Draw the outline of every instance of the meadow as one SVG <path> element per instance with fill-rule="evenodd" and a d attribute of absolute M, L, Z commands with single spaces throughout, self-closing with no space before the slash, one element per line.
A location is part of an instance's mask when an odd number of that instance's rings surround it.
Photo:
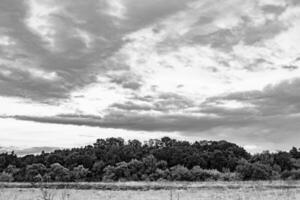
<path fill-rule="evenodd" d="M 136 182 L 102 183 L 76 183 L 70 184 L 66 183 L 45 185 L 36 186 L 38 185 L 20 184 L 2 184 L 0 191 L 0 200 L 128 200 L 212 200 L 300 200 L 300 182 L 281 182 L 283 181 L 267 182 L 258 181 L 256 182 L 220 182 L 184 183 L 172 183 L 168 182 L 162 183 L 157 182 L 149 183 L 144 182 L 140 183 Z"/>

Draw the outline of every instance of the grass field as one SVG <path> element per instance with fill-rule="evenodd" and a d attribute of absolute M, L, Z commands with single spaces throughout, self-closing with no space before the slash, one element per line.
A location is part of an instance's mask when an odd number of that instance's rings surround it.
<path fill-rule="evenodd" d="M 28 185 L 21 184 L 17 185 L 2 184 L 2 189 L 0 189 L 0 200 L 128 200 L 210 200 L 300 200 L 300 184 L 297 182 L 252 182 L 238 183 L 213 182 L 209 183 L 104 183 L 95 184 L 89 183 L 70 184 L 68 189 L 53 189 L 54 185 L 50 186 L 50 189 L 40 188 L 29 188 Z M 95 189 L 87 188 L 86 185 L 90 185 L 99 188 L 99 185 L 108 185 L 106 189 Z M 76 185 L 78 189 L 74 189 Z"/>

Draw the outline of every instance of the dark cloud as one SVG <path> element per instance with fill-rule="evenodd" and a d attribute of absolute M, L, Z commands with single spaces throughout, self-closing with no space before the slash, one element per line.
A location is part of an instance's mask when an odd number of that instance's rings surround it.
<path fill-rule="evenodd" d="M 286 69 L 291 71 L 296 70 L 300 67 L 293 65 L 285 65 L 281 67 L 284 69 Z"/>
<path fill-rule="evenodd" d="M 10 37 L 15 44 L 4 48 L 0 47 L 1 57 L 6 62 L 1 64 L 9 65 L 11 73 L 8 77 L 1 76 L 0 95 L 9 96 L 20 96 L 39 101 L 54 98 L 67 98 L 71 91 L 84 87 L 89 84 L 96 82 L 96 75 L 104 75 L 107 71 L 124 69 L 122 65 L 115 64 L 110 58 L 127 42 L 122 39 L 127 34 L 137 30 L 162 17 L 183 9 L 188 2 L 177 0 L 172 0 L 165 3 L 154 1 L 141 3 L 135 0 L 130 0 L 122 1 L 126 10 L 124 19 L 109 14 L 106 10 L 111 6 L 109 1 L 104 0 L 98 1 L 90 0 L 84 1 L 74 0 L 59 1 L 55 0 L 51 1 L 37 1 L 38 3 L 45 4 L 49 7 L 60 6 L 63 10 L 40 17 L 41 20 L 47 20 L 48 25 L 51 32 L 45 36 L 40 35 L 34 30 L 28 27 L 30 12 L 30 1 L 2 0 L 0 8 L 0 34 L 6 35 Z M 55 72 L 60 80 L 47 81 L 35 78 L 30 75 L 31 71 L 26 71 L 28 68 L 51 73 Z M 111 82 L 120 83 L 125 88 L 136 90 L 140 88 L 142 83 L 138 80 L 129 80 L 132 77 L 127 77 L 128 80 L 124 80 L 120 76 L 120 80 L 116 79 Z M 87 39 L 83 37 L 89 37 L 90 43 L 88 46 Z M 44 37 L 48 37 L 46 41 Z M 47 40 L 51 39 L 51 43 Z"/>
<path fill-rule="evenodd" d="M 262 10 L 267 13 L 270 13 L 278 15 L 282 14 L 286 9 L 286 7 L 284 6 L 268 5 L 266 5 L 262 7 Z"/>
<path fill-rule="evenodd" d="M 199 132 L 204 131 L 218 127 L 230 127 L 267 126 L 272 129 L 277 124 L 273 124 L 272 119 L 275 121 L 281 118 L 285 120 L 290 118 L 293 115 L 297 115 L 300 111 L 300 80 L 296 79 L 292 81 L 286 81 L 276 85 L 267 86 L 263 91 L 254 91 L 233 93 L 225 96 L 210 98 L 200 105 L 198 105 L 198 111 L 194 109 L 190 112 L 185 112 L 185 114 L 171 114 L 175 111 L 182 111 L 189 108 L 196 108 L 196 104 L 192 101 L 178 95 L 171 93 L 162 94 L 158 97 L 139 98 L 148 103 L 140 104 L 133 102 L 135 101 L 113 104 L 108 110 L 109 112 L 101 118 L 89 116 L 69 115 L 62 115 L 51 117 L 42 117 L 16 116 L 17 119 L 49 123 L 69 124 L 115 128 L 134 130 L 155 131 L 168 131 Z M 228 101 L 234 101 L 246 106 L 233 108 L 221 106 Z M 151 111 L 161 111 L 161 114 L 139 113 L 139 111 Z"/>
<path fill-rule="evenodd" d="M 238 34 L 237 36 L 238 33 L 230 29 L 222 29 L 206 35 L 200 35 L 193 37 L 192 41 L 195 42 L 202 44 L 209 45 L 214 48 L 227 49 L 231 49 L 231 47 L 239 43 L 241 39 L 241 38 Z"/>
<path fill-rule="evenodd" d="M 67 98 L 67 93 L 71 87 L 60 80 L 56 81 L 52 81 L 48 79 L 44 79 L 39 77 L 36 77 L 31 73 L 22 68 L 16 69 L 1 65 L 1 70 L 5 70 L 9 75 L 2 74 L 0 70 L 0 91 L 1 95 L 8 96 L 17 96 L 26 98 L 30 98 L 34 100 L 43 101 L 47 99 L 56 98 Z"/>
<path fill-rule="evenodd" d="M 72 116 L 57 116 L 45 117 L 23 116 L 12 116 L 10 117 L 18 120 L 31 121 L 43 123 L 74 125 L 83 126 L 98 127 L 120 129 L 143 131 L 154 131 L 171 132 L 175 131 L 184 132 L 193 132 L 193 133 L 205 131 L 213 128 L 225 126 L 229 124 L 233 127 L 235 126 L 240 127 L 250 122 L 246 120 L 236 119 L 227 119 L 215 117 L 203 116 L 199 117 L 191 115 L 175 114 L 152 115 L 146 114 L 142 114 L 135 112 L 111 112 L 103 117 L 102 119 L 97 119 L 94 117 L 89 118 L 85 117 L 81 117 L 76 115 Z"/>
<path fill-rule="evenodd" d="M 246 17 L 240 17 L 244 22 L 232 28 L 226 29 L 219 29 L 213 32 L 203 35 L 201 32 L 200 35 L 194 35 L 190 42 L 196 42 L 202 44 L 209 45 L 213 48 L 215 48 L 227 51 L 232 49 L 232 47 L 242 42 L 248 45 L 252 45 L 263 40 L 270 39 L 277 35 L 283 31 L 287 30 L 287 26 L 281 22 L 276 20 L 272 21 L 267 21 L 263 24 L 258 26 L 253 26 L 250 18 Z"/>
<path fill-rule="evenodd" d="M 136 96 L 130 99 L 132 100 L 124 103 L 118 103 L 111 105 L 109 109 L 114 109 L 116 108 L 120 110 L 127 111 L 154 111 L 166 113 L 170 112 L 179 111 L 183 111 L 186 109 L 193 108 L 195 105 L 194 101 L 186 97 L 173 93 L 162 93 L 157 96 Z M 139 101 L 143 102 L 141 103 L 137 102 Z"/>
<path fill-rule="evenodd" d="M 296 145 L 295 141 L 299 139 L 295 132 L 299 130 L 300 126 L 297 122 L 300 120 L 299 116 L 290 117 L 274 116 L 268 116 L 264 117 L 260 116 L 254 117 L 229 116 L 223 117 L 218 117 L 200 116 L 173 114 L 157 115 L 141 114 L 130 112 L 115 112 L 107 115 L 100 119 L 75 116 L 36 117 L 22 116 L 14 116 L 15 119 L 43 123 L 48 123 L 70 125 L 120 129 L 136 131 L 158 132 L 178 132 L 185 136 L 193 136 L 216 139 L 226 139 L 245 144 L 272 144 L 281 143 L 286 145 L 277 145 L 277 147 L 288 148 L 286 144 Z"/>
<path fill-rule="evenodd" d="M 217 98 L 213 98 L 210 100 L 233 100 L 244 103 L 252 104 L 260 115 L 264 116 L 281 115 L 289 115 L 296 114 L 300 112 L 300 79 L 294 79 L 290 80 L 284 81 L 278 84 L 266 86 L 262 91 L 239 92 L 230 94 L 224 97 Z"/>
<path fill-rule="evenodd" d="M 287 0 L 287 2 L 289 5 L 296 6 L 294 5 L 298 6 L 300 3 L 298 0 Z"/>
<path fill-rule="evenodd" d="M 278 21 L 271 21 L 267 20 L 266 23 L 260 26 L 254 27 L 249 27 L 244 29 L 243 37 L 243 41 L 247 44 L 250 45 L 261 41 L 266 39 L 270 39 L 277 35 L 283 31 L 287 30 L 288 27 L 284 24 Z"/>
<path fill-rule="evenodd" d="M 115 108 L 120 110 L 137 111 L 148 111 L 153 110 L 153 106 L 152 106 L 148 104 L 139 104 L 129 101 L 128 102 L 122 103 L 116 103 L 110 106 L 110 108 Z"/>
<path fill-rule="evenodd" d="M 90 84 L 104 80 L 115 87 L 122 87 L 128 95 L 125 102 L 115 102 L 103 111 L 103 116 L 65 114 L 54 116 L 10 116 L 15 119 L 34 122 L 99 127 L 143 131 L 179 132 L 185 135 L 216 135 L 221 134 L 225 137 L 238 138 L 253 141 L 261 140 L 274 142 L 283 140 L 288 137 L 295 139 L 295 132 L 299 130 L 300 94 L 300 80 L 296 79 L 268 86 L 261 91 L 238 92 L 210 98 L 203 103 L 198 103 L 188 97 L 177 94 L 173 91 L 169 93 L 160 93 L 160 84 L 149 86 L 151 95 L 143 94 L 146 82 L 143 78 L 143 74 L 137 74 L 125 61 L 129 58 L 123 57 L 135 50 L 135 46 L 144 41 L 157 45 L 157 49 L 148 48 L 156 54 L 165 53 L 159 47 L 173 50 L 173 46 L 189 45 L 210 46 L 213 50 L 229 52 L 236 45 L 240 44 L 254 47 L 265 41 L 273 38 L 287 29 L 287 25 L 278 18 L 287 8 L 283 6 L 277 6 L 269 5 L 258 8 L 259 13 L 275 16 L 272 20 L 267 20 L 258 25 L 255 19 L 264 16 L 245 16 L 236 10 L 232 13 L 239 22 L 227 27 L 218 28 L 214 23 L 233 7 L 230 3 L 220 4 L 220 9 L 208 2 L 204 2 L 203 7 L 193 8 L 188 6 L 193 0 L 144 1 L 136 0 L 128 0 L 120 1 L 125 7 L 125 11 L 119 16 L 107 12 L 111 5 L 110 1 L 104 0 L 96 1 L 92 0 L 36 1 L 44 3 L 49 3 L 49 7 L 60 6 L 62 10 L 40 17 L 39 20 L 46 20 L 46 25 L 35 30 L 28 26 L 28 18 L 30 14 L 30 4 L 24 0 L 0 0 L 0 37 L 5 36 L 8 41 L 8 45 L 0 45 L 0 96 L 12 96 L 22 97 L 41 102 L 55 101 L 68 98 L 71 92 L 85 87 Z M 249 59 L 249 65 L 243 68 L 252 72 L 260 69 L 263 66 L 277 66 L 266 58 Z M 131 41 L 125 39 L 129 34 L 146 27 L 153 24 L 153 34 L 144 40 L 143 36 L 133 36 Z M 176 17 L 163 20 L 167 17 L 179 11 L 184 11 L 177 16 L 184 30 L 173 31 L 170 22 L 176 23 Z M 231 61 L 220 57 L 217 61 L 228 68 L 232 66 Z M 282 68 L 290 71 L 297 70 L 298 66 L 285 64 Z M 235 108 L 227 107 L 225 102 L 236 102 L 242 105 Z M 211 66 L 206 69 L 220 74 L 218 67 Z M 161 66 L 175 70 L 178 68 L 159 62 Z M 121 48 L 129 42 L 133 42 L 133 48 Z M 148 63 L 146 58 L 138 60 L 140 65 Z M 184 90 L 188 85 L 176 84 L 178 88 Z M 50 32 L 43 34 L 38 33 L 48 28 Z M 99 75 L 106 78 L 99 80 Z M 198 18 L 192 20 L 193 15 Z M 77 94 L 77 98 L 84 97 Z M 299 4 L 294 1 L 290 0 L 294 4 Z M 203 27 L 207 32 L 201 31 Z M 133 60 L 135 55 L 130 55 Z"/>
<path fill-rule="evenodd" d="M 63 124 L 107 128 L 130 130 L 134 131 L 161 132 L 178 132 L 186 136 L 194 136 L 217 139 L 226 139 L 245 144 L 265 144 L 274 145 L 279 142 L 286 144 L 296 145 L 295 142 L 299 139 L 296 133 L 299 129 L 300 111 L 300 79 L 295 79 L 291 81 L 285 81 L 275 85 L 271 85 L 260 91 L 239 92 L 217 97 L 207 99 L 205 102 L 198 106 L 198 110 L 194 109 L 197 107 L 194 103 L 189 105 L 192 110 L 183 113 L 177 112 L 166 105 L 164 109 L 157 109 L 153 103 L 155 99 L 154 97 L 140 98 L 144 104 L 139 104 L 132 102 L 121 103 L 112 105 L 106 114 L 100 118 L 96 116 L 72 115 L 74 114 L 42 117 L 38 116 L 9 116 L 18 120 L 32 121 L 43 123 Z M 159 99 L 170 101 L 175 98 L 177 102 L 180 97 L 173 94 L 162 94 Z M 229 101 L 234 101 L 242 104 L 241 107 L 232 108 L 224 106 Z M 186 107 L 180 107 L 176 110 L 181 111 Z M 161 114 L 154 114 L 155 109 Z M 283 148 L 288 147 L 283 145 L 277 147 Z M 178 102 L 174 104 L 180 105 Z"/>
<path fill-rule="evenodd" d="M 163 2 L 159 0 L 145 1 L 135 0 L 128 0 L 124 1 L 125 4 L 128 9 L 128 16 L 131 22 L 130 23 L 138 24 L 142 27 L 150 24 L 167 16 L 175 13 L 178 11 L 186 9 L 188 5 L 188 3 L 194 2 L 196 0 L 173 0 L 163 1 Z"/>
<path fill-rule="evenodd" d="M 253 13 L 253 15 L 246 15 L 242 13 L 236 14 L 235 19 L 241 21 L 235 25 L 231 25 L 227 28 L 216 28 L 213 21 L 220 20 L 225 12 L 230 12 L 229 9 L 233 10 L 236 8 L 232 5 L 228 8 L 225 3 L 219 6 L 225 9 L 215 10 L 209 10 L 209 12 L 205 11 L 206 7 L 202 8 L 203 15 L 199 15 L 199 20 L 193 24 L 192 29 L 185 36 L 187 39 L 191 34 L 192 36 L 188 41 L 193 44 L 194 42 L 198 43 L 211 46 L 213 48 L 220 49 L 226 51 L 231 50 L 233 46 L 234 46 L 240 43 L 244 43 L 247 45 L 253 45 L 262 41 L 273 38 L 280 33 L 288 29 L 288 25 L 279 20 L 279 16 L 288 8 L 285 6 L 265 5 L 261 7 L 257 6 L 254 10 L 258 11 L 262 10 L 263 16 L 257 16 L 256 17 L 257 13 Z M 267 19 L 262 24 L 258 24 L 254 21 L 258 18 L 264 18 L 266 14 L 273 14 L 274 16 L 273 20 Z M 206 27 L 203 31 L 198 31 L 198 34 L 195 30 L 199 29 L 202 30 L 202 27 Z"/>
<path fill-rule="evenodd" d="M 52 16 L 48 16 L 50 23 L 52 23 L 56 34 L 52 38 L 56 47 L 59 51 L 51 51 L 48 47 L 49 44 L 43 40 L 43 38 L 34 32 L 27 26 L 26 22 L 29 12 L 29 6 L 27 1 L 2 0 L 0 10 L 1 16 L 0 22 L 1 28 L 0 33 L 7 35 L 16 43 L 5 50 L 1 49 L 4 55 L 2 55 L 6 64 L 6 69 L 12 72 L 5 77 L 1 75 L 0 79 L 1 83 L 0 91 L 0 95 L 11 96 L 20 96 L 30 98 L 38 101 L 41 100 L 55 98 L 67 98 L 69 93 L 74 89 L 83 87 L 90 83 L 94 82 L 96 73 L 101 71 L 101 60 L 110 55 L 122 45 L 121 39 L 116 27 L 111 27 L 111 18 L 96 15 L 95 11 L 94 1 L 87 2 L 83 5 L 69 2 L 64 2 L 66 13 L 76 15 L 77 18 L 69 18 L 63 14 L 57 14 Z M 86 48 L 81 40 L 75 37 L 75 29 L 83 29 L 99 36 L 104 35 L 102 37 L 111 36 L 107 38 L 108 42 L 104 42 L 100 39 L 95 39 L 94 43 L 94 47 L 89 53 L 81 52 Z M 29 69 L 49 73 L 56 73 L 59 79 L 51 81 L 34 77 Z M 75 20 L 81 20 L 87 22 L 83 24 L 77 24 Z M 105 35 L 100 29 L 111 31 Z M 98 29 L 91 27 L 103 27 Z M 107 22 L 102 22 L 104 18 Z"/>

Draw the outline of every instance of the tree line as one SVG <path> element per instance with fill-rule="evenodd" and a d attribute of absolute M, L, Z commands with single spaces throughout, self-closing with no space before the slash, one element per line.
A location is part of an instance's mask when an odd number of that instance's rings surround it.
<path fill-rule="evenodd" d="M 166 137 L 159 139 L 152 139 L 143 143 L 137 140 L 132 140 L 126 141 L 121 138 L 116 138 L 98 139 L 94 144 L 79 148 L 56 150 L 50 153 L 43 152 L 37 155 L 28 155 L 19 157 L 13 152 L 0 154 L 0 181 L 11 182 L 62 182 L 85 181 L 197 181 L 220 180 L 226 181 L 241 180 L 272 180 L 283 179 L 296 180 L 300 179 L 300 149 L 293 147 L 289 152 L 281 151 L 274 153 L 266 151 L 258 154 L 252 155 L 244 149 L 236 144 L 225 141 L 197 141 L 192 143 L 185 141 L 180 141 Z"/>

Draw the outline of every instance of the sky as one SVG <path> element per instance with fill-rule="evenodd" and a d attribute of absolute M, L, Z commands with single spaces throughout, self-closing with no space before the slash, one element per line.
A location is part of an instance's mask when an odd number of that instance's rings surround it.
<path fill-rule="evenodd" d="M 98 138 L 117 137 L 144 140 L 166 136 L 190 141 L 201 140 L 225 140 L 236 143 L 251 152 L 288 150 L 293 146 L 299 146 L 300 133 L 300 0 L 150 0 L 63 0 L 0 0 L 0 150 L 23 150 L 27 152 L 37 151 L 41 149 L 66 148 L 91 144 Z"/>

